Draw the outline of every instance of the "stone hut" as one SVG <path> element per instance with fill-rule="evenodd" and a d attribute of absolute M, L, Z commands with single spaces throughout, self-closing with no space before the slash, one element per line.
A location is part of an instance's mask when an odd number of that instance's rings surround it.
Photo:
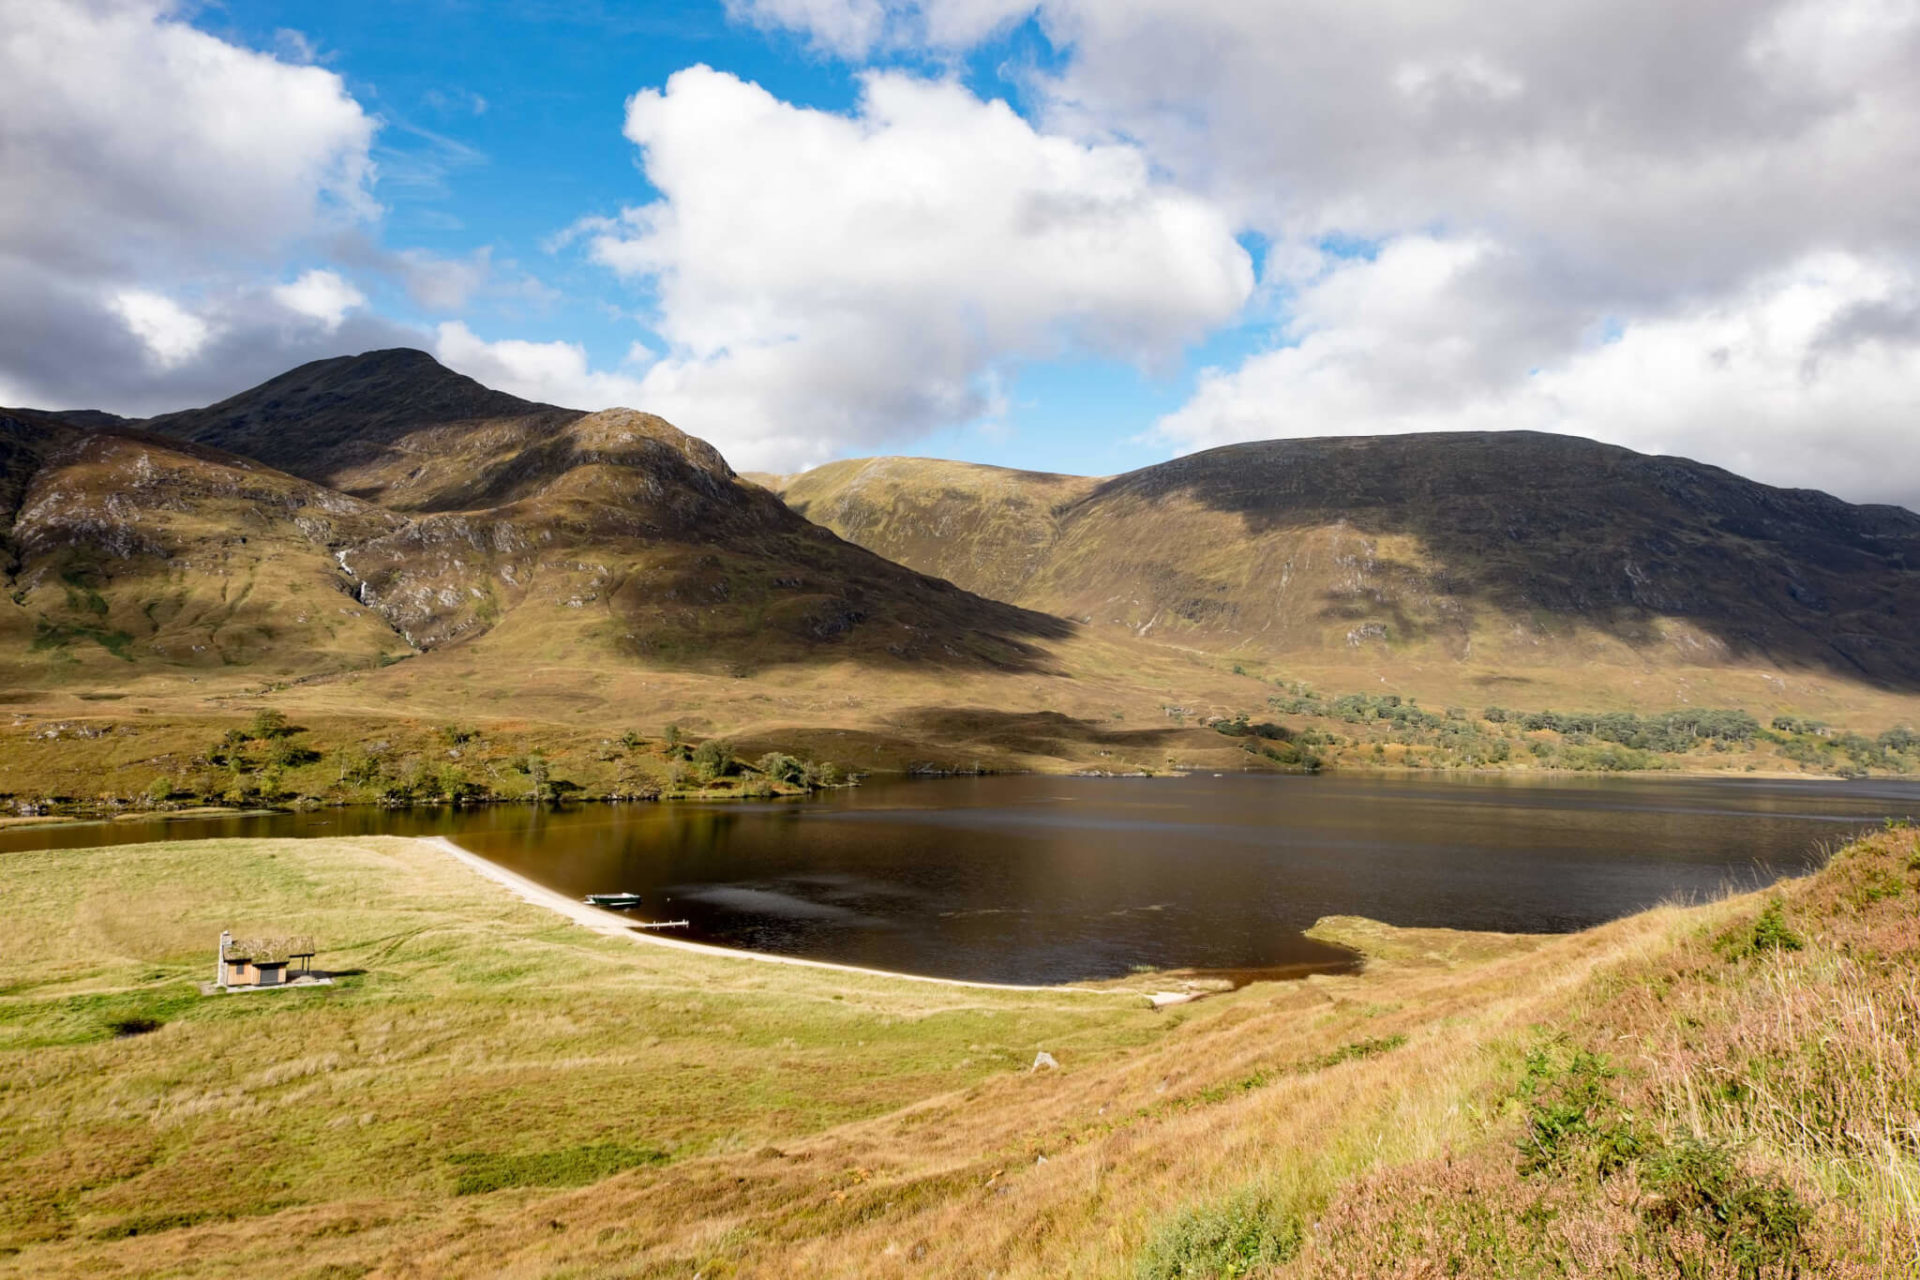
<path fill-rule="evenodd" d="M 224 989 L 284 986 L 310 973 L 315 949 L 312 938 L 307 936 L 236 938 L 227 930 L 220 937 L 216 984 Z"/>

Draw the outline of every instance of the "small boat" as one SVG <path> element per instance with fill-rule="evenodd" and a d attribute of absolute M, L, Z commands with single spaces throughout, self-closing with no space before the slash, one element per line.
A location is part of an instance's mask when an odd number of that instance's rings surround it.
<path fill-rule="evenodd" d="M 642 896 L 637 893 L 618 893 L 590 894 L 583 899 L 587 905 L 616 910 L 624 910 L 638 907 L 642 902 Z"/>

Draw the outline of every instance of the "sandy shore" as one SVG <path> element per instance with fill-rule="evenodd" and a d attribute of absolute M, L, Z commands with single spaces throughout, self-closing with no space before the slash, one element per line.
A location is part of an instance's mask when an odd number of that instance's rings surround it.
<path fill-rule="evenodd" d="M 954 987 L 1039 993 L 1059 993 L 1144 999 L 1157 1007 L 1191 1000 L 1192 992 L 1149 992 L 1086 987 L 1008 984 L 950 979 L 901 973 L 788 956 L 726 948 L 677 939 L 636 927 L 628 917 L 592 906 L 545 887 L 466 850 L 445 837 L 423 837 L 416 841 L 437 849 L 511 891 L 526 902 L 553 911 L 582 926 L 607 936 L 622 937 L 631 941 L 733 960 L 788 965 Z"/>

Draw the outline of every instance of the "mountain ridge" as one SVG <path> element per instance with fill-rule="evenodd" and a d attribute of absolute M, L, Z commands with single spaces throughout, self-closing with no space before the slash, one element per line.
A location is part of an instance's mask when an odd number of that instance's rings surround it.
<path fill-rule="evenodd" d="M 401 350 L 314 362 L 209 408 L 138 422 L 25 411 L 8 414 L 0 441 L 0 539 L 9 565 L 8 666 L 28 686 L 82 670 L 94 681 L 180 661 L 157 614 L 189 575 L 219 598 L 245 591 L 253 614 L 286 614 L 308 627 L 314 612 L 294 598 L 324 585 L 349 616 L 374 618 L 393 635 L 354 646 L 352 662 L 387 658 L 392 639 L 403 654 L 478 641 L 501 629 L 509 668 L 536 653 L 734 671 L 825 657 L 1008 669 L 1045 668 L 1048 660 L 1035 643 L 1068 635 L 1068 623 L 964 592 L 886 561 L 800 518 L 768 491 L 739 481 L 719 451 L 652 415 L 618 409 L 591 414 L 519 401 L 445 369 L 424 352 Z M 257 592 L 246 544 L 267 535 L 261 513 L 284 509 L 292 529 L 272 525 L 272 542 L 299 564 Z M 262 621 L 256 631 L 284 651 L 270 666 L 283 677 L 319 674 L 340 664 L 297 657 L 322 650 Z M 272 444 L 271 458 L 293 457 L 307 476 L 226 450 L 219 442 Z M 258 646 L 222 648 L 199 636 L 187 653 L 219 653 L 227 666 L 264 660 Z M 321 508 L 354 515 L 352 535 L 307 536 L 332 518 L 309 514 Z M 231 575 L 202 569 L 213 546 L 246 563 Z M 65 522 L 22 518 L 31 495 L 38 513 L 69 509 Z M 432 439 L 431 469 L 409 455 Z M 168 474 L 170 490 L 152 489 L 155 467 Z M 341 488 L 308 477 L 347 477 Z"/>
<path fill-rule="evenodd" d="M 5 786 L 73 796 L 114 752 L 114 787 L 191 767 L 241 710 L 275 707 L 329 728 L 314 741 L 345 763 L 399 749 L 423 771 L 444 763 L 436 742 L 465 724 L 564 753 L 580 776 L 624 786 L 615 742 L 666 726 L 861 769 L 956 771 L 1067 767 L 1121 772 L 1301 765 L 1305 760 L 1466 760 L 1445 743 L 1369 743 L 1311 718 L 1348 694 L 1424 700 L 1489 741 L 1506 730 L 1469 724 L 1472 707 L 1665 712 L 1677 707 L 1731 707 L 1877 731 L 1914 720 L 1917 523 L 1911 513 L 1752 484 L 1721 470 L 1560 437 L 1517 435 L 1275 442 L 1217 450 L 1101 479 L 909 459 L 851 460 L 790 478 L 740 476 L 714 447 L 643 411 L 571 411 L 500 396 L 416 353 L 376 352 L 270 382 L 199 416 L 162 415 L 172 434 L 97 413 L 0 413 L 0 700 L 11 708 Z M 235 424 L 287 440 L 301 467 L 352 492 L 190 438 Z M 27 746 L 79 723 L 128 736 L 108 748 Z M 1800 769 L 1805 762 L 1767 751 L 1740 767 Z M 311 403 L 324 431 L 302 438 L 299 420 Z M 135 719 L 101 714 L 125 698 Z"/>
<path fill-rule="evenodd" d="M 889 557 L 1001 599 L 1143 634 L 1168 630 L 1212 650 L 1283 656 L 1375 647 L 1424 649 L 1455 660 L 1547 645 L 1587 660 L 1630 661 L 1661 648 L 1720 650 L 1718 661 L 1766 660 L 1920 688 L 1920 653 L 1899 621 L 1920 606 L 1920 517 L 1899 507 L 1855 505 L 1816 491 L 1773 488 L 1691 460 L 1646 455 L 1584 439 L 1526 431 L 1284 440 L 1225 446 L 1101 480 L 909 459 L 851 460 L 782 479 L 779 492 L 800 512 Z"/>
<path fill-rule="evenodd" d="M 585 411 L 528 401 L 491 388 L 445 367 L 423 350 L 392 348 L 310 362 L 207 407 L 163 414 L 137 423 L 142 429 L 239 453 L 294 475 L 399 510 L 442 510 L 487 504 L 490 483 L 522 452 L 586 415 Z"/>

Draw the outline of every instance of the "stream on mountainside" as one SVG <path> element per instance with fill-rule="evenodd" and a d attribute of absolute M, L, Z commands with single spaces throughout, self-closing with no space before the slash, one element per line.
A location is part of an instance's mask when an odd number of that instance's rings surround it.
<path fill-rule="evenodd" d="M 632 890 L 645 896 L 636 919 L 689 919 L 675 937 L 939 977 L 1034 983 L 1120 976 L 1145 965 L 1237 973 L 1334 962 L 1345 954 L 1301 935 L 1321 915 L 1362 915 L 1401 925 L 1530 932 L 1578 930 L 1667 900 L 1696 900 L 1815 867 L 1825 849 L 1886 818 L 1920 815 L 1920 783 L 1487 775 L 1435 776 L 1229 774 L 1175 778 L 1013 776 L 878 781 L 797 801 L 389 810 L 366 808 L 173 820 L 149 819 L 0 830 L 0 851 L 226 836 L 439 835 L 568 895 Z"/>

